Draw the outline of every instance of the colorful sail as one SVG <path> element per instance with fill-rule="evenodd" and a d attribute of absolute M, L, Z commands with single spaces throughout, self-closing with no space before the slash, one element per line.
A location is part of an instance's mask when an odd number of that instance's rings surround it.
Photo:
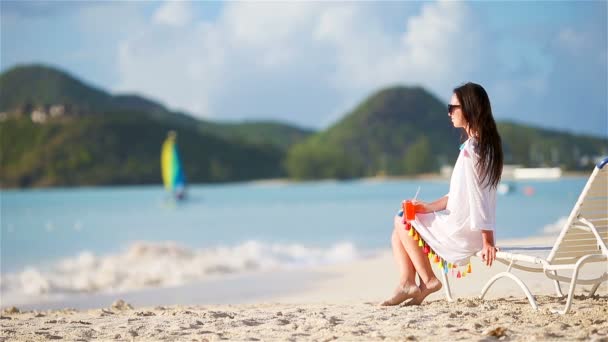
<path fill-rule="evenodd" d="M 176 133 L 172 130 L 168 135 L 163 144 L 161 154 L 161 166 L 163 182 L 167 191 L 178 194 L 182 192 L 185 186 L 185 179 L 177 148 L 176 137 Z"/>

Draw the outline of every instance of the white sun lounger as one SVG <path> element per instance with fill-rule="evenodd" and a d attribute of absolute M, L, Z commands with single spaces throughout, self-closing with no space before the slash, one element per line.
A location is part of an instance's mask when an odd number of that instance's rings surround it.
<path fill-rule="evenodd" d="M 566 314 L 571 307 L 576 285 L 592 285 L 589 295 L 593 296 L 600 284 L 608 279 L 608 264 L 601 275 L 590 279 L 579 279 L 579 272 L 584 264 L 592 262 L 608 262 L 608 166 L 604 167 L 608 162 L 606 157 L 596 166 L 570 214 L 548 257 L 544 258 L 529 255 L 504 252 L 499 249 L 496 260 L 509 266 L 507 271 L 496 274 L 482 289 L 480 298 L 483 299 L 488 290 L 498 279 L 506 277 L 511 279 L 519 285 L 526 295 L 532 307 L 538 309 L 536 301 L 528 288 L 521 279 L 511 272 L 512 268 L 525 271 L 544 273 L 545 276 L 554 281 L 557 295 L 563 297 L 559 281 L 570 282 L 566 305 L 563 310 L 550 310 L 555 313 Z M 453 301 L 447 276 L 442 272 L 446 296 L 449 301 Z M 558 271 L 563 273 L 571 269 L 571 275 L 559 275 Z M 481 258 L 481 251 L 476 255 Z"/>

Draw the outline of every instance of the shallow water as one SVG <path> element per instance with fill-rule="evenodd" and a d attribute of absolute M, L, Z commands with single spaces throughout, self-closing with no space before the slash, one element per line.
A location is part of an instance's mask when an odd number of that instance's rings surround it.
<path fill-rule="evenodd" d="M 403 199 L 413 197 L 420 185 L 419 200 L 432 201 L 448 192 L 448 182 L 441 180 L 430 181 L 404 180 L 374 181 L 363 180 L 342 182 L 272 183 L 238 183 L 218 185 L 194 185 L 189 188 L 188 199 L 182 203 L 175 203 L 167 199 L 162 186 L 115 187 L 13 191 L 2 191 L 1 244 L 2 281 L 0 287 L 4 295 L 19 291 L 30 296 L 53 294 L 72 294 L 111 291 L 127 291 L 158 286 L 177 286 L 198 281 L 207 277 L 248 272 L 295 268 L 349 261 L 369 255 L 380 249 L 390 248 L 391 221 Z M 541 235 L 546 231 L 554 231 L 569 213 L 587 178 L 565 178 L 561 180 L 514 182 L 515 192 L 497 198 L 497 240 Z"/>

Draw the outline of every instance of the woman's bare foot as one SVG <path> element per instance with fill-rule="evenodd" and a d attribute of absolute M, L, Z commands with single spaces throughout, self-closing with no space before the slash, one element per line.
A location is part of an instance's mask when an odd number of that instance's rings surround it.
<path fill-rule="evenodd" d="M 413 297 L 414 298 L 405 305 L 420 305 L 427 296 L 434 292 L 438 291 L 442 288 L 442 284 L 437 278 L 433 278 L 427 283 L 421 283 L 419 290 L 420 291 L 417 295 Z"/>
<path fill-rule="evenodd" d="M 410 284 L 406 283 L 405 285 L 399 285 L 396 289 L 394 294 L 391 298 L 386 300 L 379 305 L 384 306 L 391 306 L 398 305 L 407 300 L 411 298 L 415 298 L 416 296 L 420 294 L 421 290 L 418 286 L 414 284 Z"/>

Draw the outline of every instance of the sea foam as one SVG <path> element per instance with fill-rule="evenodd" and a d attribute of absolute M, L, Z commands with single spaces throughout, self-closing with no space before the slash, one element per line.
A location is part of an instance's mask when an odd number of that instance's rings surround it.
<path fill-rule="evenodd" d="M 541 229 L 544 234 L 553 235 L 560 232 L 563 228 L 567 221 L 568 217 L 564 216 L 560 217 L 557 221 L 550 224 L 546 225 Z"/>
<path fill-rule="evenodd" d="M 347 242 L 337 243 L 327 248 L 313 248 L 298 244 L 272 244 L 255 241 L 249 241 L 233 246 L 218 246 L 210 248 L 192 249 L 170 241 L 162 242 L 148 242 L 142 241 L 133 243 L 121 253 L 99 256 L 89 251 L 84 251 L 75 256 L 60 260 L 45 269 L 35 266 L 29 266 L 19 272 L 2 274 L 0 281 L 0 288 L 4 296 L 33 297 L 99 292 L 114 293 L 141 289 L 151 287 L 162 287 L 177 286 L 214 277 L 247 272 L 277 270 L 307 267 L 344 262 L 354 260 L 361 256 L 354 244 Z"/>

